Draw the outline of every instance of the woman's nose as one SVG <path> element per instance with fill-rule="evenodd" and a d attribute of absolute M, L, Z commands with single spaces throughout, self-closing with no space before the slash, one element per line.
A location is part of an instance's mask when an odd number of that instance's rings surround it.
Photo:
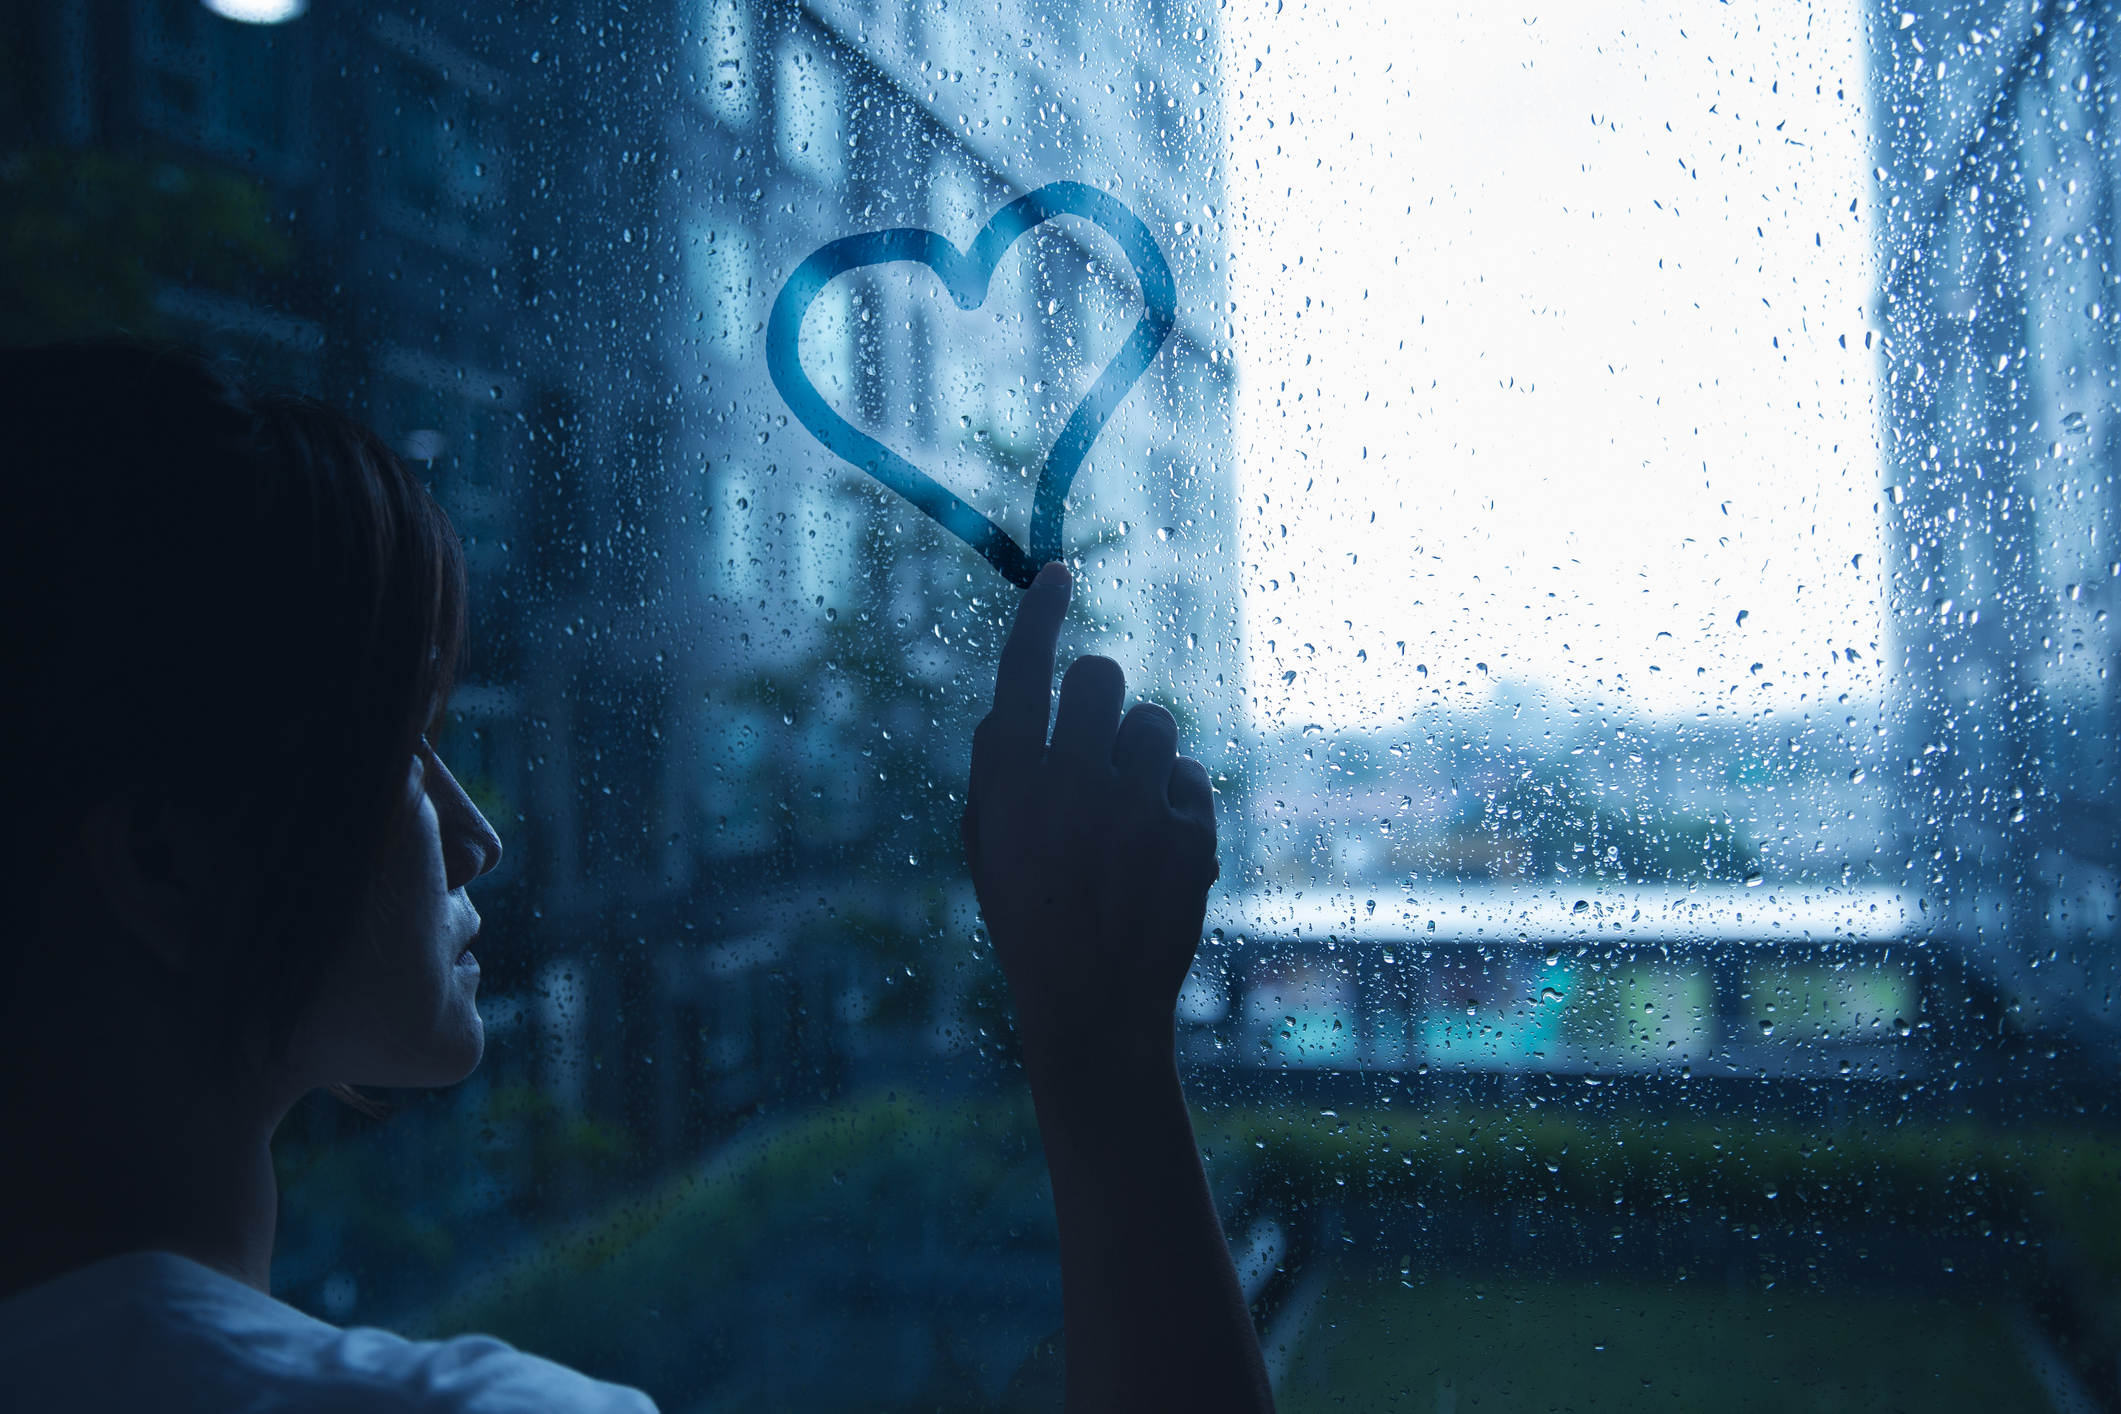
<path fill-rule="evenodd" d="M 426 788 L 438 814 L 448 886 L 452 891 L 491 871 L 499 863 L 503 846 L 493 827 L 438 756 L 432 755 Z"/>
<path fill-rule="evenodd" d="M 450 888 L 455 889 L 491 871 L 499 863 L 503 847 L 497 833 L 481 811 L 465 795 L 462 806 L 467 817 L 455 843 L 455 852 L 461 855 L 461 864 L 452 862 Z"/>

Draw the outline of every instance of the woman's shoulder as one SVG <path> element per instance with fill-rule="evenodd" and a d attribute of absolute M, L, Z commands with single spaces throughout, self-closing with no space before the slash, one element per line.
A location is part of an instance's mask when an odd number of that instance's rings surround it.
<path fill-rule="evenodd" d="M 165 1252 L 141 1252 L 99 1261 L 0 1302 L 0 1388 L 8 1389 L 10 1408 L 28 1414 L 64 1410 L 82 1414 L 156 1407 L 174 1414 L 239 1409 L 265 1414 L 297 1409 L 325 1414 L 378 1414 L 382 1411 L 431 1411 L 435 1414 L 655 1414 L 652 1402 L 637 1390 L 600 1382 L 482 1335 L 416 1342 L 375 1328 L 337 1328 L 188 1258 Z"/>

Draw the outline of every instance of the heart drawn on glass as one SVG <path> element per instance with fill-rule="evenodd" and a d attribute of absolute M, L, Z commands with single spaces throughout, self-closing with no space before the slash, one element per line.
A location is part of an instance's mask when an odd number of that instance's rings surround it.
<path fill-rule="evenodd" d="M 768 320 L 766 353 L 769 375 L 793 414 L 825 447 L 897 493 L 966 543 L 1016 585 L 1028 587 L 1042 564 L 1062 558 L 1064 498 L 1097 436 L 1172 333 L 1175 321 L 1175 285 L 1169 266 L 1148 227 L 1121 201 L 1081 183 L 1059 182 L 1036 189 L 998 211 L 963 253 L 933 230 L 900 228 L 841 238 L 818 249 L 795 270 L 777 295 Z M 900 261 L 915 261 L 935 271 L 959 309 L 969 312 L 983 305 L 995 269 L 1010 246 L 1032 229 L 1061 215 L 1088 219 L 1113 238 L 1131 262 L 1143 299 L 1143 312 L 1126 342 L 1071 414 L 1045 460 L 1035 487 L 1028 552 L 982 514 L 925 473 L 848 422 L 830 407 L 799 364 L 798 337 L 806 311 L 833 278 L 860 267 Z"/>

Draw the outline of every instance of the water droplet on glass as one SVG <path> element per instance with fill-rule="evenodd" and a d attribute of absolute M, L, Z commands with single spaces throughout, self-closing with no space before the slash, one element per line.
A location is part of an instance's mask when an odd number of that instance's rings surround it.
<path fill-rule="evenodd" d="M 1745 887 L 1760 887 L 1764 882 L 1764 874 L 1758 869 L 1748 871 L 1744 879 Z"/>
<path fill-rule="evenodd" d="M 1850 772 L 1849 779 L 1852 784 L 1860 784 L 1866 779 L 1866 771 L 1862 768 L 1858 767 Z"/>
<path fill-rule="evenodd" d="M 1763 1019 L 1758 1023 L 1763 1037 L 1772 1036 L 1774 1029 L 1774 1023 L 1770 1020 Z"/>
<path fill-rule="evenodd" d="M 2083 432 L 2087 424 L 2085 416 L 2081 412 L 2072 411 L 2067 413 L 2062 417 L 2061 424 L 2064 430 L 2073 433 Z"/>

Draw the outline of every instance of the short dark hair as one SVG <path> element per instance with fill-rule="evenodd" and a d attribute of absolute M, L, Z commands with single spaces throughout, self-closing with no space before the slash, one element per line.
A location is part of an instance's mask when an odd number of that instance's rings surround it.
<path fill-rule="evenodd" d="M 381 851 L 404 821 L 410 756 L 447 701 L 464 631 L 463 552 L 445 513 L 388 444 L 347 413 L 299 393 L 249 390 L 207 355 L 178 346 L 110 339 L 0 352 L 0 465 L 6 504 L 0 564 L 10 675 L 7 749 L 0 750 L 13 867 L 34 867 L 62 842 L 31 838 L 37 814 L 148 790 L 171 790 L 261 828 L 244 836 L 253 882 L 224 973 L 230 1018 L 262 1017 L 282 1048 L 361 901 Z"/>

